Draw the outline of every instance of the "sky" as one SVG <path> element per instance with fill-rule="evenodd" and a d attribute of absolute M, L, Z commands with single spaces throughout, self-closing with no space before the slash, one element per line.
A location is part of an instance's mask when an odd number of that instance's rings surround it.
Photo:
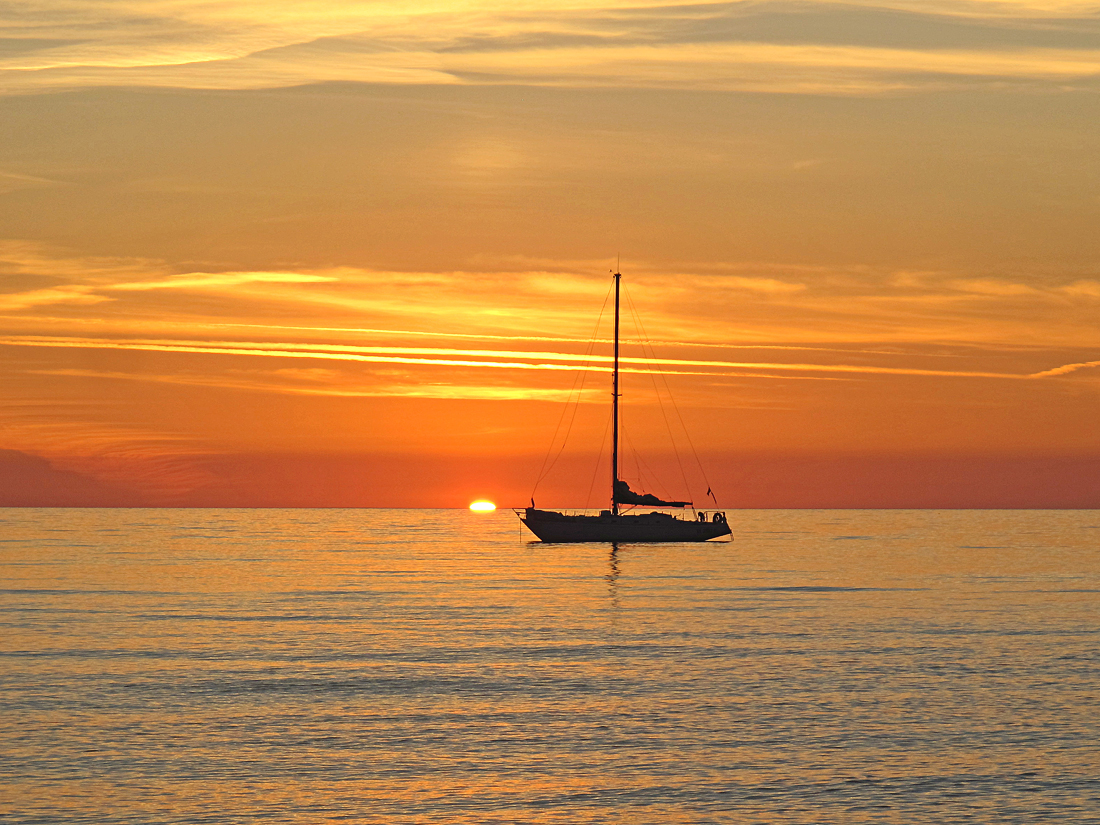
<path fill-rule="evenodd" d="M 702 503 L 708 485 L 723 507 L 1100 507 L 1100 11 L 1093 3 L 932 0 L 841 3 L 795 0 L 675 5 L 651 2 L 253 2 L 39 0 L 3 3 L 0 47 L 0 506 L 463 506 L 483 496 L 503 506 L 607 506 L 611 270 L 624 274 L 624 477 L 637 486 Z"/>

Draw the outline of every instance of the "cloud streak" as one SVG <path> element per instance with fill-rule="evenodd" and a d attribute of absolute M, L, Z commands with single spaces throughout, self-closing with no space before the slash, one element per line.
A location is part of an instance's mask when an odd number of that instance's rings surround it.
<path fill-rule="evenodd" d="M 58 304 L 95 304 L 110 300 L 108 297 L 94 293 L 90 286 L 69 285 L 52 288 L 33 290 L 5 295 L 0 295 L 0 310 L 7 311 L 16 311 L 34 307 Z"/>
<path fill-rule="evenodd" d="M 1100 361 L 1089 361 L 1091 362 L 1074 363 L 1064 365 L 1032 374 L 1026 377 L 1033 378 L 1043 378 L 1064 375 L 1083 369 L 1100 367 Z"/>
<path fill-rule="evenodd" d="M 368 347 L 341 345 L 280 344 L 253 342 L 190 342 L 186 341 L 27 337 L 8 336 L 0 339 L 0 345 L 30 347 L 124 350 L 207 355 L 230 355 L 362 362 L 367 363 L 500 369 L 573 371 L 579 368 L 610 370 L 610 356 L 580 355 L 571 353 L 453 349 L 430 347 Z M 1062 374 L 1094 363 L 1073 365 L 1030 375 L 986 371 L 942 370 L 865 365 L 762 362 L 622 357 L 620 362 L 630 365 L 652 365 L 655 369 L 627 366 L 621 368 L 623 372 L 726 376 L 728 370 L 751 370 L 959 378 L 1022 379 Z"/>
<path fill-rule="evenodd" d="M 22 244 L 0 244 L 0 269 L 27 286 L 0 295 L 0 308 L 11 325 L 68 332 L 77 324 L 104 332 L 125 332 L 141 338 L 164 338 L 154 333 L 171 328 L 195 334 L 235 328 L 319 336 L 393 337 L 568 344 L 606 343 L 608 336 L 591 333 L 600 296 L 607 284 L 571 271 L 502 271 L 397 272 L 350 267 L 320 269 L 169 273 L 165 263 L 135 259 L 65 259 Z M 960 277 L 959 273 L 921 273 L 793 267 L 783 277 L 766 264 L 733 264 L 720 271 L 658 271 L 636 262 L 627 296 L 636 295 L 639 314 L 667 337 L 650 342 L 653 346 L 884 353 L 885 341 L 904 345 L 949 341 L 1016 348 L 1031 341 L 1033 346 L 1083 346 L 1097 343 L 1091 315 L 1100 287 L 1095 280 L 1081 279 L 1061 283 L 1046 278 Z M 40 308 L 102 304 L 96 311 L 55 317 L 37 314 Z M 213 315 L 197 297 L 217 297 L 219 310 Z M 194 300 L 165 299 L 176 293 L 193 292 Z M 274 315 L 283 323 L 257 323 L 254 318 Z M 591 261 L 579 271 L 603 268 Z M 747 276 L 755 268 L 765 274 Z"/>
<path fill-rule="evenodd" d="M 606 393 L 594 390 L 575 391 L 533 387 L 435 383 L 380 383 L 375 386 L 344 385 L 335 381 L 326 387 L 287 383 L 282 370 L 257 377 L 246 377 L 227 375 L 137 373 L 117 371 L 78 369 L 51 369 L 47 370 L 29 370 L 28 374 L 48 376 L 134 381 L 162 384 L 295 395 L 346 398 L 410 398 L 456 400 L 525 401 L 533 400 L 559 403 L 569 401 L 604 402 Z"/>
<path fill-rule="evenodd" d="M 220 89 L 258 89 L 337 81 L 392 84 L 521 84 L 580 87 L 598 86 L 869 94 L 963 82 L 1093 83 L 1100 68 L 1100 19 L 1086 3 L 1018 3 L 1011 5 L 960 2 L 849 5 L 829 2 L 704 3 L 691 5 L 601 2 L 561 2 L 554 4 L 444 3 L 408 5 L 366 3 L 290 5 L 273 14 L 270 7 L 235 0 L 214 6 L 198 2 L 101 4 L 81 7 L 59 2 L 14 5 L 13 31 L 35 39 L 0 56 L 0 88 L 10 93 L 85 86 L 126 85 Z"/>
<path fill-rule="evenodd" d="M 142 291 L 166 289 L 194 289 L 198 290 L 219 289 L 247 284 L 298 284 L 323 283 L 337 281 L 337 277 L 310 273 L 286 272 L 227 272 L 223 273 L 191 273 L 184 275 L 171 276 L 161 280 L 115 284 L 105 288 L 118 291 Z"/>

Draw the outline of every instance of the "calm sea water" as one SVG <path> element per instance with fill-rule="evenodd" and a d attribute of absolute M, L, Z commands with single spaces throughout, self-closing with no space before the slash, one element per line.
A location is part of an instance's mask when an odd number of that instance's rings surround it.
<path fill-rule="evenodd" d="M 1100 822 L 1100 511 L 745 511 L 731 513 L 736 541 L 698 545 L 544 545 L 531 541 L 510 512 L 335 510 L 25 510 L 0 510 L 0 815 L 6 823 L 978 823 Z"/>

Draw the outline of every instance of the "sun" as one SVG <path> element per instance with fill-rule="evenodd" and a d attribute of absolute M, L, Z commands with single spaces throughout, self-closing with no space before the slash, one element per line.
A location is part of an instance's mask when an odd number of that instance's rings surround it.
<path fill-rule="evenodd" d="M 496 510 L 496 505 L 492 502 L 484 499 L 480 499 L 473 502 L 469 505 L 469 510 L 477 512 L 490 512 Z"/>

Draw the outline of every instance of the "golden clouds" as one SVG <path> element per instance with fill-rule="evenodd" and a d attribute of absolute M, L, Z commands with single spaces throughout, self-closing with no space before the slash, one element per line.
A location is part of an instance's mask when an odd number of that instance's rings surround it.
<path fill-rule="evenodd" d="M 587 345 L 608 279 L 569 271 L 391 272 L 344 267 L 314 272 L 167 272 L 168 265 L 121 259 L 114 277 L 102 261 L 56 260 L 41 248 L 18 264 L 27 289 L 11 293 L 0 348 L 10 382 L 1 413 L 7 447 L 48 457 L 59 466 L 139 487 L 161 504 L 181 501 L 212 482 L 203 457 L 225 452 L 310 451 L 328 454 L 385 449 L 435 455 L 469 449 L 485 454 L 528 453 L 551 427 L 565 399 L 581 400 L 576 434 L 592 450 L 606 421 L 607 315 L 594 350 Z M 959 278 L 956 273 L 903 273 L 743 265 L 705 272 L 629 264 L 627 344 L 623 361 L 630 437 L 641 440 L 657 432 L 646 416 L 665 389 L 653 381 L 658 371 L 674 384 L 689 416 L 706 424 L 698 442 L 705 450 L 787 445 L 852 450 L 857 444 L 935 444 L 944 409 L 957 418 L 954 430 L 988 426 L 991 445 L 1009 439 L 1025 401 L 1030 422 L 1043 405 L 1094 396 L 1096 329 L 1067 323 L 1067 308 L 1094 315 L 1098 299 L 1076 281 L 1015 290 L 1013 280 Z M 58 292 L 110 299 L 81 305 L 18 300 L 41 290 L 36 281 L 49 277 Z M 628 322 L 635 309 L 650 328 L 680 333 L 642 349 Z M 888 426 L 898 404 L 919 424 L 900 431 Z M 1022 345 L 1020 323 L 1027 324 L 1032 345 Z M 723 424 L 734 413 L 741 426 Z"/>
<path fill-rule="evenodd" d="M 365 347 L 234 341 L 188 341 L 10 336 L 0 338 L 0 346 L 52 348 L 122 350 L 152 352 L 248 356 L 432 366 L 526 370 L 550 370 L 569 371 L 596 366 L 606 373 L 610 371 L 610 357 L 539 351 L 464 350 L 445 348 Z M 920 369 L 869 365 L 754 362 L 626 357 L 620 358 L 623 373 L 720 376 L 730 374 L 706 369 L 745 370 L 937 376 L 942 377 L 1001 378 L 1036 377 L 1001 373 Z M 1061 369 L 1043 374 L 1060 374 L 1071 370 Z M 648 369 L 629 366 L 633 364 L 648 364 Z M 549 397 L 553 394 L 543 394 L 521 397 Z M 490 397 L 501 397 L 498 392 Z M 470 356 L 465 358 L 443 356 Z"/>
<path fill-rule="evenodd" d="M 1079 370 L 1091 368 L 1100 367 L 1100 361 L 1091 361 L 1088 362 L 1068 364 L 1036 373 L 1027 377 L 1034 378 L 1041 378 L 1064 375 Z"/>
<path fill-rule="evenodd" d="M 306 369 L 230 370 L 183 373 L 128 372 L 68 368 L 30 371 L 34 375 L 114 381 L 146 382 L 150 383 L 271 394 L 281 394 L 343 398 L 408 398 L 450 400 L 539 401 L 559 403 L 575 400 L 590 403 L 603 400 L 603 394 L 590 390 L 578 394 L 568 390 L 518 386 L 501 386 L 411 381 L 403 382 L 387 381 L 358 384 L 348 381 L 346 376 L 334 370 Z M 160 349 L 166 352 L 191 352 L 187 349 Z M 259 352 L 254 354 L 279 356 L 275 353 Z"/>
<path fill-rule="evenodd" d="M 605 2 L 511 3 L 325 3 L 274 7 L 239 1 L 226 3 L 115 3 L 83 8 L 61 3 L 25 7 L 20 21 L 33 40 L 0 60 L 0 89 L 15 93 L 53 88 L 112 85 L 221 89 L 260 89 L 326 82 L 401 84 L 521 84 L 572 87 L 670 88 L 841 94 L 873 94 L 961 82 L 1091 82 L 1100 70 L 1100 43 L 1096 42 L 1094 9 L 1078 3 L 891 3 L 848 5 L 825 2 L 717 3 L 692 5 Z"/>
<path fill-rule="evenodd" d="M 518 356 L 517 350 L 496 343 L 490 348 L 397 345 L 395 338 L 463 338 L 488 342 L 554 342 L 572 346 L 588 342 L 608 288 L 601 261 L 567 263 L 588 272 L 533 270 L 401 272 L 344 267 L 307 271 L 168 272 L 168 264 L 135 259 L 86 259 L 61 257 L 24 245 L 0 269 L 18 274 L 26 289 L 11 289 L 0 296 L 10 330 L 35 328 L 69 338 L 73 326 L 94 322 L 106 337 L 118 332 L 153 345 L 186 345 L 178 335 L 166 342 L 162 330 L 172 329 L 213 346 L 235 346 L 216 330 L 254 330 L 265 338 L 246 345 L 262 348 L 269 335 L 282 346 L 330 347 L 333 352 L 363 356 Z M 742 264 L 661 271 L 661 265 L 632 262 L 626 297 L 661 347 L 820 347 L 834 341 L 848 346 L 889 341 L 904 345 L 946 340 L 989 346 L 1041 345 L 1090 346 L 1100 342 L 1100 332 L 1090 320 L 1100 294 L 1095 281 L 1043 282 L 994 277 L 966 278 L 951 272 L 894 272 L 883 269 Z M 531 359 L 600 363 L 606 356 L 537 348 L 525 353 Z M 60 318 L 40 314 L 37 308 L 68 304 L 88 306 L 79 316 Z M 666 366 L 709 366 L 707 359 L 658 358 Z M 279 318 L 262 324 L 255 319 L 267 313 Z M 302 340 L 287 343 L 288 331 Z M 217 313 L 206 309 L 216 299 Z"/>
<path fill-rule="evenodd" d="M 218 451 L 389 450 L 396 454 L 537 451 L 563 397 L 581 396 L 582 429 L 598 443 L 606 404 L 608 268 L 622 252 L 628 322 L 640 317 L 652 342 L 646 351 L 627 323 L 626 380 L 630 411 L 656 408 L 658 366 L 714 450 L 1092 449 L 1100 346 L 1098 244 L 1100 17 L 1077 3 L 874 2 L 851 4 L 773 0 L 758 3 L 540 2 L 124 2 L 85 4 L 49 1 L 9 5 L 10 36 L 0 51 L 0 223 L 11 240 L 0 239 L 0 350 L 7 382 L 0 419 L 15 448 L 46 454 L 149 456 L 151 462 Z"/>
<path fill-rule="evenodd" d="M 92 288 L 87 286 L 71 285 L 53 288 L 37 289 L 6 295 L 0 295 L 0 311 L 12 311 L 53 304 L 94 304 L 110 299 L 102 294 L 92 294 Z"/>
<path fill-rule="evenodd" d="M 91 349 L 363 362 L 367 363 L 499 369 L 576 371 L 580 369 L 610 372 L 611 357 L 558 352 L 530 351 L 469 350 L 431 347 L 364 347 L 240 341 L 188 341 L 20 336 L 0 337 L 0 346 L 72 349 Z M 700 360 L 621 356 L 621 373 L 766 378 L 768 372 L 830 373 L 961 378 L 1030 379 L 1057 376 L 1099 365 L 1100 361 L 1069 364 L 1029 374 L 828 363 Z M 478 397 L 492 399 L 526 399 L 563 400 L 563 391 L 469 387 L 460 390 L 412 392 L 405 388 L 394 388 L 393 395 L 427 397 Z M 206 382 L 210 386 L 355 396 L 391 394 L 384 388 L 371 391 L 289 389 L 270 385 Z M 124 375 L 60 370 L 40 374 L 73 375 L 120 378 Z M 276 370 L 275 374 L 299 376 L 303 371 Z M 179 383 L 204 383 L 189 380 Z"/>
<path fill-rule="evenodd" d="M 107 288 L 112 290 L 131 291 L 140 291 L 162 289 L 191 289 L 196 290 L 219 289 L 247 284 L 292 284 L 330 282 L 338 279 L 334 277 L 309 273 L 277 272 L 227 272 L 223 273 L 191 273 L 173 276 L 158 280 L 114 284 Z"/>
<path fill-rule="evenodd" d="M 628 48 L 570 49 L 448 56 L 441 69 L 464 80 L 497 76 L 501 82 L 567 86 L 658 88 L 794 93 L 873 94 L 948 85 L 955 81 L 988 79 L 1057 81 L 1090 80 L 1100 72 L 1100 50 L 1007 50 L 1003 51 L 915 50 L 844 46 L 743 43 L 732 44 L 695 43 L 657 46 L 637 45 Z"/>
<path fill-rule="evenodd" d="M 162 264 L 141 278 L 141 261 L 120 261 L 116 278 L 105 263 L 60 259 L 55 267 L 43 251 L 21 257 L 18 267 L 26 279 L 38 267 L 55 286 L 14 291 L 0 297 L 9 333 L 0 339 L 3 347 L 90 350 L 323 361 L 420 369 L 543 371 L 609 370 L 610 355 L 586 347 L 601 300 L 606 308 L 607 279 L 567 272 L 381 272 L 345 267 L 315 272 L 166 273 Z M 783 279 L 769 266 L 756 278 L 737 271 L 663 273 L 651 266 L 636 264 L 626 294 L 627 315 L 644 317 L 647 328 L 676 333 L 650 343 L 661 352 L 624 353 L 624 372 L 764 379 L 790 374 L 1004 379 L 1064 375 L 1082 366 L 1034 366 L 1036 354 L 1050 347 L 1086 347 L 1100 344 L 1100 332 L 1086 322 L 1097 301 L 1087 282 L 1034 286 L 998 278 L 958 278 L 949 273 L 900 273 L 794 268 Z M 1009 352 L 1023 344 L 1032 345 L 1018 367 L 990 369 L 971 356 L 965 368 L 933 365 L 918 348 L 944 342 Z M 341 389 L 338 375 L 309 369 L 273 371 L 272 376 L 322 375 L 328 385 L 322 390 L 293 381 L 288 392 L 360 395 L 411 395 L 406 385 L 382 379 Z M 558 388 L 509 382 L 493 387 L 472 381 L 466 391 L 447 387 L 418 393 L 424 397 L 559 398 Z M 715 358 L 714 350 L 770 350 L 782 359 Z M 39 308 L 76 303 L 85 307 L 76 319 L 40 314 Z M 264 324 L 251 319 L 274 310 L 284 321 Z M 239 380 L 222 377 L 206 384 L 246 388 Z M 247 388 L 280 391 L 277 378 Z M 441 346 L 448 337 L 482 346 Z M 1067 311 L 1076 305 L 1083 323 L 1075 327 Z M 197 362 L 216 375 L 226 371 L 212 362 Z M 166 304 L 157 296 L 165 291 L 181 296 Z M 201 309 L 215 297 L 217 314 Z M 434 340 L 412 346 L 409 337 Z M 52 375 L 77 375 L 71 370 L 53 370 Z M 626 331 L 628 344 L 640 333 Z"/>

